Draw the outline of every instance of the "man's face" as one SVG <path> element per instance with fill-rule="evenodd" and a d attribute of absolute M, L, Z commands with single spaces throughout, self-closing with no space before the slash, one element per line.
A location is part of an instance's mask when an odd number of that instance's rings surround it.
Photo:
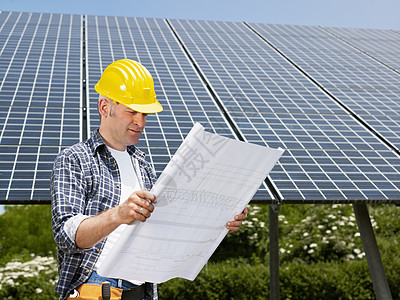
<path fill-rule="evenodd" d="M 108 115 L 102 119 L 102 123 L 104 131 L 101 133 L 107 133 L 104 137 L 110 146 L 118 150 L 124 150 L 127 146 L 137 144 L 145 126 L 147 114 L 139 113 L 119 103 L 113 103 L 112 101 L 108 101 Z"/>

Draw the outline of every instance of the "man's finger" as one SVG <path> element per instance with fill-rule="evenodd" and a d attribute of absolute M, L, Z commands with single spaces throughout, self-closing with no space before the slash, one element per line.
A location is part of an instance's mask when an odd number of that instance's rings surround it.
<path fill-rule="evenodd" d="M 148 202 L 157 203 L 156 198 L 154 194 L 148 191 L 144 190 L 140 190 L 140 191 L 135 192 L 137 196 L 148 201 Z"/>
<path fill-rule="evenodd" d="M 141 215 L 145 217 L 145 218 L 149 218 L 151 214 L 151 211 L 148 209 L 141 206 L 137 212 Z"/>

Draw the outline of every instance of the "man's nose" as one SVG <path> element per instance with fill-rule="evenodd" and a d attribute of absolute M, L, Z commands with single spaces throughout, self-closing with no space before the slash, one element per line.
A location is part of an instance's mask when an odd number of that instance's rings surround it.
<path fill-rule="evenodd" d="M 137 113 L 133 116 L 135 124 L 140 127 L 144 127 L 145 125 L 146 118 L 146 114 L 141 113 Z"/>

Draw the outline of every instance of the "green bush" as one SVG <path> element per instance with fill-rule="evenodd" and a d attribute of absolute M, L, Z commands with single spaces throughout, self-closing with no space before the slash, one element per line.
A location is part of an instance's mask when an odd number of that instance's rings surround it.
<path fill-rule="evenodd" d="M 54 256 L 56 252 L 56 245 L 53 238 L 51 226 L 51 210 L 50 205 L 17 205 L 13 206 L 5 206 L 5 212 L 0 217 L 0 264 L 10 261 L 15 257 L 19 258 L 22 255 L 33 253 L 37 255 L 47 256 L 50 252 Z"/>
<path fill-rule="evenodd" d="M 297 263 L 288 264 L 281 268 L 280 273 L 281 295 L 281 299 L 373 299 L 375 298 L 367 266 L 364 262 L 354 261 L 349 262 L 343 262 L 338 264 L 326 263 L 313 263 L 308 265 Z"/>
<path fill-rule="evenodd" d="M 215 300 L 224 299 L 267 299 L 269 294 L 269 283 L 268 285 L 269 272 L 266 266 L 261 264 L 251 264 L 243 260 L 232 260 L 221 263 L 210 263 L 207 267 L 202 270 L 194 281 L 182 279 L 174 279 L 159 285 L 159 299 L 166 299 L 187 300 L 196 299 L 211 299 Z"/>
<path fill-rule="evenodd" d="M 239 231 L 229 234 L 225 238 L 212 256 L 211 259 L 212 262 L 225 261 L 223 260 L 238 258 L 238 257 L 252 259 L 257 258 L 266 263 L 268 259 L 269 230 L 268 228 L 268 205 L 248 205 L 248 217 L 243 222 L 243 226 L 240 227 Z"/>
<path fill-rule="evenodd" d="M 32 256 L 30 261 L 14 261 L 7 263 L 4 267 L 0 268 L 0 299 L 27 300 L 35 299 L 42 300 L 58 299 L 58 295 L 54 291 L 55 284 L 58 276 L 57 271 L 57 265 L 55 260 L 52 256 L 48 257 Z"/>
<path fill-rule="evenodd" d="M 282 206 L 282 212 L 279 216 L 280 224 L 280 253 L 282 262 L 289 261 L 302 263 L 357 260 L 358 259 L 363 259 L 365 255 L 358 230 L 354 213 L 351 205 L 335 204 L 333 205 L 309 205 L 309 213 L 305 214 L 297 214 L 293 215 L 295 211 L 291 206 L 289 211 L 286 206 Z M 372 217 L 372 222 L 374 229 L 378 228 L 374 219 Z"/>
<path fill-rule="evenodd" d="M 375 297 L 368 269 L 351 205 L 283 205 L 279 215 L 280 275 L 280 291 L 281 299 L 374 299 Z M 160 299 L 269 299 L 268 205 L 250 205 L 249 214 L 239 232 L 228 235 L 206 266 L 194 281 L 174 279 L 159 285 Z M 57 269 L 54 257 L 55 249 L 51 231 L 50 206 L 8 206 L 0 220 L 0 299 L 57 299 L 58 295 L 53 292 L 57 277 Z M 400 238 L 400 218 L 398 218 L 398 207 L 391 205 L 371 205 L 369 209 L 378 244 L 393 298 L 400 299 L 400 259 L 398 253 Z"/>
<path fill-rule="evenodd" d="M 375 296 L 366 261 L 345 261 L 338 264 L 322 262 L 308 264 L 294 263 L 286 263 L 280 267 L 280 299 L 375 299 Z M 241 260 L 218 263 L 209 263 L 208 267 L 202 270 L 195 280 L 174 279 L 159 285 L 159 293 L 160 299 L 211 299 L 215 300 L 234 299 L 269 299 L 269 273 L 268 266 L 258 263 L 251 263 Z M 399 280 L 400 264 L 392 266 L 395 277 Z M 392 289 L 393 298 L 398 299 L 399 294 Z"/>

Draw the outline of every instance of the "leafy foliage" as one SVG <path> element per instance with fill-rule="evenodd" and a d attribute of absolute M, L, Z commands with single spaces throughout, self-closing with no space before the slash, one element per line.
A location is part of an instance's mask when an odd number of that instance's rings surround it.
<path fill-rule="evenodd" d="M 357 226 L 351 205 L 283 205 L 279 214 L 280 246 L 280 293 L 282 299 L 374 299 L 375 297 Z M 194 281 L 175 279 L 159 285 L 160 299 L 263 299 L 269 298 L 268 205 L 250 205 L 249 214 L 239 232 L 228 235 L 206 266 Z M 57 276 L 57 267 L 54 259 L 55 247 L 51 231 L 50 206 L 9 206 L 0 219 L 0 299 L 56 299 L 57 295 L 53 292 Z M 398 255 L 400 223 L 398 216 L 398 207 L 391 205 L 370 205 L 369 210 L 392 295 L 394 299 L 400 298 L 400 259 Z"/>
<path fill-rule="evenodd" d="M 312 214 L 302 215 L 291 217 L 292 212 L 286 217 L 284 207 L 283 212 L 279 217 L 281 230 L 280 234 L 281 240 L 280 244 L 281 262 L 289 261 L 303 263 L 336 261 L 336 262 L 359 259 L 363 259 L 365 255 L 362 245 L 360 235 L 357 228 L 356 219 L 353 211 L 351 205 L 341 205 L 335 204 L 329 206 L 329 210 L 325 205 L 311 205 Z M 372 224 L 375 229 L 379 228 L 372 217 Z"/>
<path fill-rule="evenodd" d="M 269 298 L 269 290 L 268 281 L 269 273 L 267 267 L 261 264 L 254 265 L 246 261 L 240 260 L 229 260 L 222 263 L 212 263 L 202 270 L 194 281 L 190 281 L 182 279 L 174 279 L 159 285 L 159 299 L 174 299 L 178 300 L 205 299 L 265 299 Z"/>
<path fill-rule="evenodd" d="M 267 260 L 268 244 L 269 240 L 268 217 L 268 206 L 266 205 L 260 206 L 252 205 L 248 207 L 248 217 L 243 222 L 243 224 L 238 231 L 227 235 L 211 258 L 211 261 L 215 262 L 219 261 L 223 261 L 229 258 L 235 258 L 239 257 L 248 259 L 256 257 L 264 262 Z"/>
<path fill-rule="evenodd" d="M 17 206 L 5 206 L 5 213 L 0 216 L 0 264 L 11 260 L 15 257 L 25 256 L 31 253 L 39 255 L 54 255 L 56 251 L 56 246 L 52 236 L 51 221 L 51 209 L 49 205 L 19 205 Z"/>
<path fill-rule="evenodd" d="M 26 262 L 14 261 L 7 263 L 4 267 L 0 268 L 0 299 L 38 299 L 42 300 L 49 299 L 55 299 L 59 297 L 53 292 L 57 276 L 57 265 L 53 257 L 41 257 L 32 255 L 31 260 Z"/>

